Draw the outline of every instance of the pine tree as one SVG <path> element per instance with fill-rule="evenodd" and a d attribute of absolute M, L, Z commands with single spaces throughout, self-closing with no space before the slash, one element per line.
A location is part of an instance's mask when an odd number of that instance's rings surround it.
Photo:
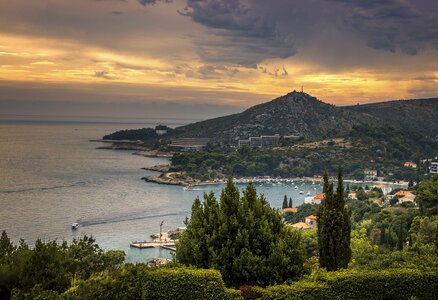
<path fill-rule="evenodd" d="M 197 198 L 193 203 L 191 218 L 186 223 L 187 229 L 182 235 L 177 245 L 176 258 L 180 263 L 201 268 L 213 268 L 220 271 L 227 285 L 239 287 L 244 284 L 265 286 L 269 284 L 280 283 L 301 276 L 303 272 L 303 264 L 305 260 L 305 253 L 300 233 L 290 229 L 283 223 L 281 215 L 275 210 L 271 208 L 263 196 L 258 196 L 253 184 L 249 184 L 241 197 L 231 178 L 221 194 L 220 201 L 217 201 L 213 193 L 204 195 L 204 203 Z"/>
<path fill-rule="evenodd" d="M 341 170 L 339 170 L 338 177 L 338 184 L 335 194 L 333 190 L 333 183 L 329 183 L 327 174 L 324 174 L 324 185 L 325 197 L 318 212 L 318 232 L 319 256 L 320 265 L 329 271 L 333 271 L 342 268 L 346 268 L 351 258 L 350 240 L 351 228 L 351 214 L 349 210 L 345 205 L 343 179 Z"/>
<path fill-rule="evenodd" d="M 293 204 L 292 199 L 290 196 L 289 201 L 288 207 L 293 208 Z"/>
<path fill-rule="evenodd" d="M 284 209 L 288 207 L 288 200 L 286 195 L 285 195 L 283 200 L 282 209 Z"/>

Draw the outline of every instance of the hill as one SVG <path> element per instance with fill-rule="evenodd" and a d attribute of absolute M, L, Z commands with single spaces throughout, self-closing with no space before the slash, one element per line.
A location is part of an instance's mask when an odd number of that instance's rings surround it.
<path fill-rule="evenodd" d="M 434 137 L 438 135 L 438 98 L 433 98 L 429 99 L 403 100 L 384 102 L 361 105 L 349 106 L 343 108 L 353 111 L 370 115 L 380 119 L 387 124 L 405 129 L 408 129 L 421 132 L 422 133 Z"/>
<path fill-rule="evenodd" d="M 438 152 L 438 142 L 419 133 L 407 131 L 387 126 L 361 125 L 354 125 L 352 130 L 335 138 L 308 141 L 304 140 L 289 146 L 280 146 L 272 148 L 241 148 L 237 151 L 223 151 L 222 149 L 196 152 L 190 152 L 175 154 L 172 160 L 171 171 L 184 173 L 192 178 L 203 180 L 214 179 L 218 177 L 225 178 L 229 176 L 240 177 L 264 176 L 285 177 L 320 175 L 327 171 L 330 175 L 335 175 L 339 167 L 342 167 L 345 177 L 361 180 L 365 178 L 364 169 L 370 169 L 377 170 L 379 175 L 389 180 L 416 180 L 428 171 L 428 164 L 420 164 L 421 159 L 433 157 Z M 415 161 L 419 164 L 417 169 L 403 167 L 405 161 Z"/>
<path fill-rule="evenodd" d="M 254 106 L 240 113 L 199 122 L 176 128 L 174 132 L 174 136 L 186 137 L 208 137 L 215 141 L 219 141 L 234 142 L 239 139 L 246 139 L 251 136 L 270 135 L 278 134 L 283 135 L 296 135 L 308 138 L 314 138 L 332 136 L 351 130 L 353 125 L 360 124 L 379 123 L 375 117 L 359 113 L 353 110 L 344 109 L 336 106 L 325 103 L 305 93 L 295 91 L 283 96 L 275 99 L 269 102 Z"/>

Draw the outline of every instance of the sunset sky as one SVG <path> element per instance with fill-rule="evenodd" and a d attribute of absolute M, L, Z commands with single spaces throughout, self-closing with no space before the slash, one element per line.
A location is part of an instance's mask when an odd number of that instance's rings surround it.
<path fill-rule="evenodd" d="M 8 0 L 0 0 L 0 110 L 2 114 L 64 114 L 175 117 L 207 117 L 234 112 L 304 87 L 306 92 L 324 101 L 341 105 L 400 99 L 438 97 L 438 0 L 186 0 Z"/>

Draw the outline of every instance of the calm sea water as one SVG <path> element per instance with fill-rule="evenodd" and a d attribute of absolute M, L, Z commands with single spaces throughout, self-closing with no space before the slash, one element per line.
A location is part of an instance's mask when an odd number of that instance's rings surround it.
<path fill-rule="evenodd" d="M 169 230 L 184 225 L 183 221 L 190 213 L 191 204 L 196 197 L 212 190 L 219 196 L 223 186 L 217 185 L 198 187 L 191 191 L 184 191 L 182 187 L 153 184 L 142 181 L 141 177 L 157 173 L 142 170 L 143 167 L 167 163 L 167 159 L 149 158 L 133 155 L 128 151 L 98 150 L 99 143 L 88 141 L 101 138 L 105 134 L 121 129 L 156 126 L 160 120 L 118 119 L 55 118 L 17 117 L 0 117 L 0 230 L 6 230 L 11 239 L 16 242 L 22 238 L 32 245 L 37 238 L 47 240 L 70 240 L 83 234 L 93 235 L 103 249 L 120 249 L 126 252 L 128 261 L 146 261 L 155 256 L 170 257 L 170 251 L 157 249 L 132 249 L 128 246 L 131 241 L 149 239 L 150 235 L 159 231 L 159 223 L 164 220 L 163 230 Z M 258 192 L 263 193 L 273 207 L 281 207 L 284 195 L 292 197 L 295 206 L 301 204 L 306 196 L 299 194 L 299 190 L 314 193 L 321 191 L 322 186 L 300 183 L 297 190 L 294 183 L 280 185 L 264 184 L 257 185 Z M 163 123 L 173 126 L 181 125 L 189 122 L 185 120 L 167 120 Z M 77 231 L 71 231 L 71 224 L 78 220 L 81 226 Z M 239 184 L 240 189 L 244 189 L 245 184 Z"/>

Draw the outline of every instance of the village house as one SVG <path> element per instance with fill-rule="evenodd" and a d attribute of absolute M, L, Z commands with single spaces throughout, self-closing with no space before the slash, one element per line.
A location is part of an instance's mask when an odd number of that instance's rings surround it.
<path fill-rule="evenodd" d="M 319 193 L 312 197 L 305 197 L 304 202 L 304 203 L 309 204 L 321 204 L 321 201 L 324 199 L 325 195 L 324 193 Z"/>
<path fill-rule="evenodd" d="M 357 194 L 354 190 L 352 193 L 351 191 L 348 195 L 348 199 L 355 200 L 357 200 Z"/>
<path fill-rule="evenodd" d="M 369 169 L 364 169 L 365 180 L 374 180 L 377 176 L 378 173 L 377 170 Z"/>
<path fill-rule="evenodd" d="M 404 163 L 404 167 L 408 167 L 416 169 L 417 168 L 417 164 L 413 162 L 409 161 Z"/>
<path fill-rule="evenodd" d="M 298 208 L 293 208 L 287 207 L 289 208 L 284 208 L 283 211 L 283 213 L 296 213 L 298 212 Z"/>
<path fill-rule="evenodd" d="M 405 190 L 399 190 L 401 191 L 397 191 L 393 196 L 393 197 L 396 196 L 401 197 L 398 199 L 398 203 L 400 204 L 406 202 L 416 203 L 415 202 L 416 194 L 415 196 L 412 192 Z"/>
<path fill-rule="evenodd" d="M 310 215 L 305 218 L 305 222 L 309 227 L 310 228 L 312 229 L 317 227 L 317 217 L 314 215 Z"/>
<path fill-rule="evenodd" d="M 438 162 L 431 162 L 430 167 L 430 173 L 433 174 L 438 174 Z"/>

